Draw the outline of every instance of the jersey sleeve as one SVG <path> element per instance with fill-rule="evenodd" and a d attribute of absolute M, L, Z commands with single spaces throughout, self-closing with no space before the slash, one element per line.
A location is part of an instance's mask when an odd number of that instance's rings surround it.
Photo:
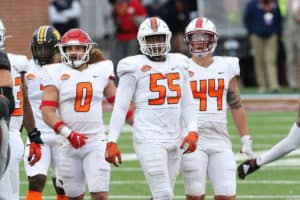
<path fill-rule="evenodd" d="M 113 62 L 109 60 L 107 60 L 106 62 L 105 60 L 106 70 L 108 77 L 110 77 L 114 78 L 115 77 L 114 70 Z"/>
<path fill-rule="evenodd" d="M 113 78 L 115 77 L 114 73 L 114 69 L 113 62 L 109 60 L 104 60 L 106 61 L 101 61 L 96 63 L 90 64 L 90 67 L 95 68 L 97 68 L 97 71 L 104 75 L 104 77 L 108 79 L 108 78 L 112 77 Z"/>
<path fill-rule="evenodd" d="M 21 72 L 27 72 L 29 68 L 29 61 L 26 56 L 22 55 L 14 55 L 14 58 L 13 56 L 14 62 L 13 60 L 14 64 L 13 66 L 16 70 L 16 71 L 20 73 Z"/>
<path fill-rule="evenodd" d="M 108 141 L 111 142 L 117 142 L 118 139 L 126 117 L 126 114 L 130 105 L 130 103 L 135 91 L 135 83 L 136 79 L 132 75 L 127 73 L 122 76 L 121 76 L 117 90 L 116 95 L 116 99 L 112 113 L 109 128 L 109 132 Z"/>
<path fill-rule="evenodd" d="M 229 73 L 230 79 L 236 76 L 239 76 L 240 75 L 240 71 L 239 60 L 237 57 L 226 57 L 226 59 L 225 59 L 228 66 Z"/>
<path fill-rule="evenodd" d="M 117 68 L 117 73 L 119 77 L 120 77 L 125 74 L 130 73 L 135 74 L 136 69 L 136 65 L 134 61 L 135 57 L 131 56 L 133 57 L 128 57 L 123 59 L 119 61 Z"/>
<path fill-rule="evenodd" d="M 182 109 L 182 116 L 188 130 L 191 131 L 196 131 L 197 133 L 197 119 L 196 112 L 197 108 L 195 108 L 193 96 L 192 92 L 190 88 L 190 81 L 189 76 L 187 71 L 185 71 L 184 76 L 184 80 L 182 96 L 182 103 L 181 101 Z"/>
<path fill-rule="evenodd" d="M 48 65 L 44 65 L 46 66 L 43 66 L 42 75 L 42 84 L 45 86 L 51 86 L 49 85 L 56 86 L 58 89 L 58 84 L 56 80 L 54 78 L 53 73 L 54 75 L 53 68 L 55 67 L 49 67 Z"/>
<path fill-rule="evenodd" d="M 178 53 L 174 54 L 176 55 L 176 63 L 181 63 L 180 67 L 184 70 L 188 70 L 190 67 L 190 61 L 188 57 L 183 54 Z"/>

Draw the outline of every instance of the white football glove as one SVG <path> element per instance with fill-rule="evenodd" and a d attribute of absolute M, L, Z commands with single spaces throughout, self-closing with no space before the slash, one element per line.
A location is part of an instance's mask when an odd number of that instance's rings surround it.
<path fill-rule="evenodd" d="M 254 158 L 254 154 L 252 150 L 252 140 L 250 136 L 251 135 L 245 135 L 241 137 L 240 140 L 242 144 L 242 148 L 240 152 L 241 153 L 243 153 L 247 155 L 250 159 L 253 158 Z"/>

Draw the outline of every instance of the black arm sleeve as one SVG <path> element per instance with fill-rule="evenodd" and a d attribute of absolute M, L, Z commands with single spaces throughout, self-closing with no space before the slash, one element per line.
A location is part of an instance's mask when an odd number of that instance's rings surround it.
<path fill-rule="evenodd" d="M 0 51 L 0 69 L 2 69 L 9 70 L 9 72 L 11 68 L 9 60 L 7 55 L 5 51 L 1 50 Z"/>
<path fill-rule="evenodd" d="M 7 121 L 9 121 L 9 100 L 5 97 L 0 97 L 0 119 L 4 118 Z"/>
<path fill-rule="evenodd" d="M 0 95 L 2 95 L 2 97 L 0 96 L 1 99 L 6 99 L 8 100 L 4 101 L 6 100 L 1 101 L 2 106 L 1 104 L 2 107 L 4 105 L 3 102 L 8 102 L 8 104 L 5 104 L 5 107 L 6 105 L 9 110 L 9 114 L 10 113 L 14 110 L 15 105 L 15 101 L 13 95 L 12 88 L 10 87 L 1 87 L 0 85 Z"/>

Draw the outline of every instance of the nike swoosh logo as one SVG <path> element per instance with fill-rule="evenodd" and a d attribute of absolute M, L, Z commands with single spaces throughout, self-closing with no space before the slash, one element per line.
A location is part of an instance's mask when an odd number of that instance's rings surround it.
<path fill-rule="evenodd" d="M 243 168 L 245 175 L 247 173 L 250 167 L 248 166 L 250 165 L 244 165 Z"/>

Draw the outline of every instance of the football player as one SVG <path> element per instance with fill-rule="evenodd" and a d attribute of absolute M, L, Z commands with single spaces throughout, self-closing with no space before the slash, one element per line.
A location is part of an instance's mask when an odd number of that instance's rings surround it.
<path fill-rule="evenodd" d="M 251 158 L 253 155 L 251 146 L 252 142 L 248 129 L 245 110 L 242 103 L 236 79 L 240 72 L 239 63 L 238 58 L 232 57 L 211 56 L 217 45 L 218 37 L 214 23 L 210 19 L 200 17 L 191 21 L 186 28 L 184 38 L 185 43 L 192 56 L 189 62 L 190 87 L 194 98 L 193 103 L 196 109 L 198 130 L 200 139 L 198 143 L 197 150 L 193 153 L 183 155 L 181 164 L 186 196 L 186 200 L 203 200 L 205 196 L 206 179 L 209 179 L 213 187 L 215 200 L 235 200 L 236 190 L 236 165 L 230 137 L 227 127 L 227 105 L 231 113 L 236 127 L 237 127 L 242 145 L 241 152 L 246 154 Z"/>
<path fill-rule="evenodd" d="M 41 146 L 41 152 L 43 156 L 41 158 L 38 162 L 34 163 L 30 156 L 30 144 L 32 139 L 29 137 L 27 140 L 27 144 L 25 148 L 24 161 L 25 170 L 28 177 L 29 185 L 26 200 L 32 200 L 30 199 L 41 200 L 42 198 L 42 192 L 45 186 L 47 177 L 47 173 L 50 165 L 52 168 L 52 177 L 53 183 L 57 196 L 56 200 L 62 200 L 67 199 L 64 193 L 62 186 L 58 180 L 56 180 L 58 169 L 58 159 L 59 161 L 58 150 L 57 137 L 54 131 L 44 122 L 39 108 L 41 101 L 43 91 L 42 78 L 43 67 L 49 67 L 45 66 L 55 62 L 60 62 L 60 55 L 56 46 L 61 38 L 60 34 L 54 27 L 46 25 L 42 25 L 35 30 L 32 36 L 31 43 L 31 50 L 33 58 L 30 62 L 29 68 L 25 76 L 25 83 L 27 87 L 29 100 L 32 107 L 34 120 L 24 116 L 24 123 L 31 124 L 35 121 L 37 133 L 40 134 L 44 145 Z"/>
<path fill-rule="evenodd" d="M 13 80 L 13 96 L 14 94 L 15 107 L 11 114 L 9 126 L 9 143 L 11 147 L 10 150 L 10 159 L 8 169 L 0 182 L 0 199 L 17 200 L 19 199 L 19 163 L 23 157 L 24 145 L 21 136 L 21 132 L 23 121 L 23 115 L 27 115 L 25 116 L 30 118 L 31 108 L 27 98 L 26 89 L 23 84 L 25 74 L 28 68 L 28 61 L 27 57 L 23 55 L 18 55 L 9 53 L 7 54 L 11 68 L 11 76 Z M 29 138 L 31 138 L 30 149 L 31 147 L 31 152 L 30 156 L 32 164 L 39 160 L 41 156 L 40 151 L 40 145 L 42 142 L 39 134 L 34 128 L 34 121 L 31 127 L 26 126 L 29 124 L 23 124 L 28 133 Z M 0 21 L 0 29 L 1 37 L 0 48 L 3 49 L 5 48 L 6 30 L 1 20 Z"/>
<path fill-rule="evenodd" d="M 256 158 L 247 160 L 238 166 L 238 175 L 240 179 L 245 179 L 246 176 L 254 172 L 260 168 L 261 167 L 282 157 L 299 147 L 300 143 L 300 106 L 299 104 L 298 113 L 298 118 L 296 122 L 294 123 L 289 131 L 288 135 L 276 144 L 269 150 L 265 152 L 257 157 Z"/>
<path fill-rule="evenodd" d="M 62 63 L 54 64 L 48 67 L 44 67 L 44 71 L 43 84 L 45 88 L 42 98 L 41 107 L 43 119 L 55 132 L 61 136 L 60 156 L 59 165 L 59 174 L 67 197 L 71 200 L 80 200 L 84 198 L 85 186 L 86 179 L 90 193 L 92 199 L 103 200 L 108 199 L 108 194 L 110 174 L 110 165 L 105 160 L 104 156 L 106 142 L 106 138 L 102 116 L 102 101 L 104 96 L 108 102 L 113 103 L 116 90 L 113 79 L 113 65 L 111 61 L 106 59 L 100 50 L 94 47 L 94 44 L 86 32 L 80 29 L 71 29 L 63 35 L 61 41 L 58 45 L 61 56 Z M 128 120 L 132 120 L 132 111 L 128 116 Z"/>
<path fill-rule="evenodd" d="M 12 112 L 14 108 L 14 99 L 12 91 L 13 82 L 11 76 L 10 72 L 11 68 L 6 52 L 2 50 L 0 50 L 0 78 L 1 76 L 0 83 L 0 181 L 2 177 L 7 168 L 9 161 L 10 154 L 8 136 L 9 132 L 8 131 L 8 125 L 10 117 L 10 112 Z"/>
<path fill-rule="evenodd" d="M 152 17 L 143 21 L 139 27 L 137 37 L 142 54 L 134 56 L 127 57 L 119 61 L 117 70 L 120 80 L 117 91 L 116 100 L 110 121 L 108 142 L 106 148 L 106 160 L 111 163 L 118 164 L 121 160 L 121 155 L 117 145 L 117 141 L 131 100 L 132 98 L 135 104 L 135 114 L 133 128 L 134 146 L 137 157 L 141 165 L 147 182 L 151 191 L 152 199 L 157 200 L 168 200 L 173 199 L 173 189 L 177 175 L 179 171 L 180 157 L 180 141 L 182 147 L 185 147 L 184 153 L 189 153 L 195 151 L 198 136 L 194 111 L 192 94 L 189 85 L 189 79 L 187 71 L 188 65 L 188 59 L 184 55 L 176 53 L 169 53 L 170 47 L 171 33 L 166 23 L 158 17 Z M 181 131 L 180 126 L 181 116 L 186 123 L 189 133 L 181 142 L 180 140 Z"/>

